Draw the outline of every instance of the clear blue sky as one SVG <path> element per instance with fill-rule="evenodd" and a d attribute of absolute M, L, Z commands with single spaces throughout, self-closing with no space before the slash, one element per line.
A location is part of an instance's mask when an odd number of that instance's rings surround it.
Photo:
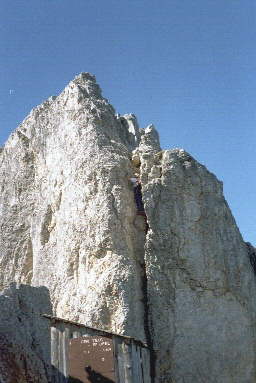
<path fill-rule="evenodd" d="M 1 0 L 0 7 L 0 65 L 0 146 L 4 143 L 10 133 L 22 121 L 32 108 L 51 95 L 57 95 L 76 74 L 85 71 L 95 74 L 103 92 L 119 113 L 136 113 L 142 128 L 153 122 L 160 133 L 162 148 L 183 147 L 224 182 L 224 192 L 244 239 L 256 245 L 255 197 L 256 91 L 256 50 L 255 46 L 256 22 L 256 0 L 101 0 Z"/>

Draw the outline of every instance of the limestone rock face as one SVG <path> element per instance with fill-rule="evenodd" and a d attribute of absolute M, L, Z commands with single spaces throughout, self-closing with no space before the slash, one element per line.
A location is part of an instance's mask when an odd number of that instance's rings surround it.
<path fill-rule="evenodd" d="M 119 119 L 115 115 L 114 110 L 102 96 L 93 76 L 82 74 L 72 81 L 59 97 L 50 99 L 33 111 L 8 141 L 1 157 L 1 168 L 7 177 L 11 177 L 13 184 L 4 179 L 3 208 L 1 217 L 7 227 L 3 229 L 2 243 L 3 255 L 1 265 L 4 277 L 2 283 L 11 281 L 31 283 L 35 286 L 43 285 L 49 288 L 54 311 L 58 316 L 75 320 L 91 325 L 109 328 L 117 332 L 129 331 L 143 339 L 143 308 L 141 292 L 140 257 L 144 256 L 138 251 L 137 230 L 134 225 L 135 209 L 132 189 L 127 177 L 132 174 L 129 148 L 135 147 L 138 129 L 135 117 Z M 8 164 L 12 169 L 11 176 Z M 27 162 L 23 165 L 24 157 Z"/>
<path fill-rule="evenodd" d="M 149 227 L 145 250 L 145 260 L 147 269 L 149 302 L 151 310 L 152 330 L 154 334 L 154 346 L 157 355 L 159 380 L 171 382 L 255 382 L 255 311 L 255 277 L 249 262 L 248 250 L 242 239 L 222 193 L 222 184 L 203 166 L 182 150 L 171 150 L 142 158 L 142 171 L 144 182 L 144 198 Z"/>
<path fill-rule="evenodd" d="M 112 106 L 102 96 L 94 77 L 86 72 L 75 78 L 58 97 L 53 97 L 34 109 L 8 140 L 0 155 L 0 252 L 0 288 L 5 289 L 12 281 L 47 290 L 54 315 L 96 327 L 135 337 L 148 343 L 151 348 L 151 372 L 157 382 L 178 383 L 191 382 L 249 383 L 256 382 L 255 361 L 255 277 L 249 261 L 248 252 L 222 193 L 222 186 L 216 177 L 182 150 L 161 151 L 158 135 L 153 125 L 140 130 L 135 115 L 116 115 Z M 148 224 L 143 215 L 137 215 L 132 183 L 128 179 L 136 174 L 141 176 L 143 198 Z M 38 340 L 44 350 L 41 365 L 47 364 L 47 344 Z M 22 329 L 16 347 L 25 347 L 31 356 L 30 346 L 22 344 Z M 41 312 L 47 307 L 39 302 L 36 312 Z M 45 376 L 40 381 L 47 381 L 46 371 Z"/>

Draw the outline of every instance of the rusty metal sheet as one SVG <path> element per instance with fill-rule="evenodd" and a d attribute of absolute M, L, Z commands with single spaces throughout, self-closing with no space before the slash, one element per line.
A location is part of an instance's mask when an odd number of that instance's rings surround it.
<path fill-rule="evenodd" d="M 68 383 L 116 383 L 114 367 L 114 357 L 113 342 L 110 337 L 94 336 L 89 336 L 87 337 L 82 337 L 69 340 L 68 354 L 69 362 L 69 378 Z"/>

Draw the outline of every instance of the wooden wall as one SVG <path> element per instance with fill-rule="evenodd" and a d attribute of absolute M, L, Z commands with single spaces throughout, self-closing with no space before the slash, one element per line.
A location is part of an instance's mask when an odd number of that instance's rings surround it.
<path fill-rule="evenodd" d="M 108 336 L 113 340 L 114 359 L 116 383 L 150 383 L 150 367 L 149 363 L 150 357 L 148 348 L 141 343 L 132 338 L 124 337 L 117 335 L 108 333 Z M 99 330 L 88 328 L 84 326 L 58 320 L 56 321 L 52 320 L 51 329 L 51 352 L 52 374 L 52 383 L 68 383 L 69 373 L 69 364 L 68 349 L 70 339 L 88 336 L 106 336 L 106 333 Z"/>

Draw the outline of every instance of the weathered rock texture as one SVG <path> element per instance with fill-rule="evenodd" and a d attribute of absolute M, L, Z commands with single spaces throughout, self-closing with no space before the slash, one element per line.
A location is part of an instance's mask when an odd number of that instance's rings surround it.
<path fill-rule="evenodd" d="M 13 282 L 27 284 L 35 287 L 44 286 L 49 292 L 54 315 L 93 326 L 132 336 L 147 342 L 152 349 L 151 361 L 155 382 L 180 383 L 210 382 L 227 383 L 256 383 L 255 360 L 255 277 L 249 261 L 248 252 L 222 193 L 222 186 L 216 177 L 182 150 L 161 151 L 156 130 L 152 126 L 140 130 L 134 115 L 119 116 L 103 96 L 93 76 L 84 73 L 74 79 L 58 97 L 52 98 L 33 110 L 8 140 L 0 156 L 0 208 L 1 290 Z M 137 216 L 132 185 L 128 179 L 136 173 L 141 175 L 145 208 L 148 222 L 148 231 L 143 216 Z M 48 381 L 46 377 L 38 381 Z M 47 356 L 41 359 L 46 363 Z M 46 345 L 42 344 L 46 354 Z"/>
<path fill-rule="evenodd" d="M 242 239 L 222 193 L 222 184 L 203 166 L 198 163 L 182 150 L 164 151 L 161 156 L 147 156 L 142 161 L 142 169 L 145 184 L 144 191 L 146 211 L 150 228 L 147 238 L 145 254 L 147 269 L 149 298 L 155 347 L 158 357 L 159 377 L 168 382 L 205 382 L 255 382 L 255 278 L 249 264 L 247 248 Z"/>

